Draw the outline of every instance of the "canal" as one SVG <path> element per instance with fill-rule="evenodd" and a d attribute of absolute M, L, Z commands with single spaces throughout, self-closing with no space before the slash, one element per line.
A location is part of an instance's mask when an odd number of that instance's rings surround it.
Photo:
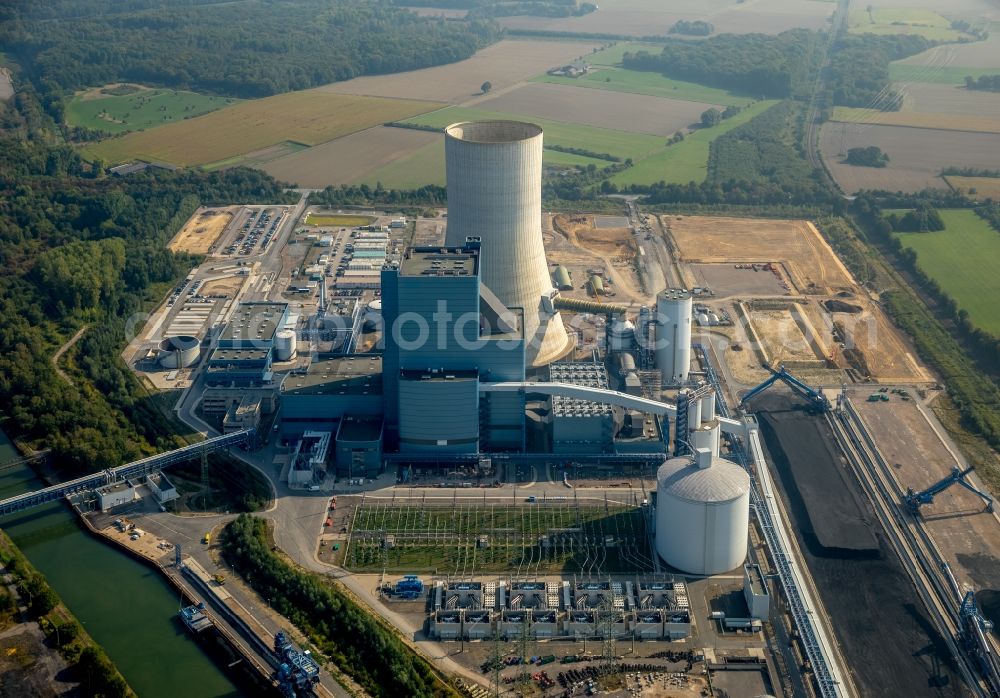
<path fill-rule="evenodd" d="M 242 695 L 241 691 L 189 636 L 176 617 L 181 599 L 158 572 L 88 534 L 63 502 L 57 502 L 0 520 L 2 526 L 33 564 L 45 577 L 93 638 L 102 645 L 140 698 L 210 698 Z M 43 486 L 30 468 L 23 466 L 0 473 L 0 499 Z M 18 454 L 4 434 L 0 431 L 0 464 L 17 458 Z"/>

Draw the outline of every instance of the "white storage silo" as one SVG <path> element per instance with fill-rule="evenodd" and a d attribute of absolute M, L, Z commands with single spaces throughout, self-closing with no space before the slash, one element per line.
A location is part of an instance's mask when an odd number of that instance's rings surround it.
<path fill-rule="evenodd" d="M 699 449 L 694 455 L 669 459 L 658 469 L 655 538 L 657 552 L 664 561 L 682 572 L 698 575 L 713 575 L 733 570 L 745 561 L 748 541 L 750 478 L 744 469 L 730 461 L 716 457 L 707 449 Z"/>
<path fill-rule="evenodd" d="M 276 333 L 274 342 L 275 360 L 280 361 L 290 361 L 295 355 L 297 347 L 297 340 L 295 332 L 289 329 L 285 329 Z"/>
<path fill-rule="evenodd" d="M 185 335 L 166 337 L 160 342 L 159 347 L 158 361 L 163 368 L 170 369 L 177 369 L 190 367 L 197 361 L 200 355 L 200 342 L 197 337 Z"/>
<path fill-rule="evenodd" d="M 484 121 L 453 124 L 445 129 L 445 143 L 448 207 L 447 246 L 462 246 L 470 235 L 481 238 L 481 281 L 509 308 L 523 308 L 527 365 L 544 366 L 563 355 L 571 345 L 559 312 L 550 313 L 543 310 L 542 299 L 554 291 L 545 256 L 541 227 L 542 128 L 534 124 L 512 121 Z"/>
<path fill-rule="evenodd" d="M 364 318 L 364 325 L 365 329 L 370 330 L 382 329 L 382 303 L 381 299 L 374 299 L 368 304 Z"/>
<path fill-rule="evenodd" d="M 693 307 L 693 297 L 687 289 L 667 289 L 658 294 L 656 307 L 655 354 L 656 367 L 661 371 L 663 384 L 674 385 L 687 381 L 689 375 L 691 355 L 691 330 Z"/>
<path fill-rule="evenodd" d="M 612 352 L 627 352 L 633 350 L 635 339 L 635 327 L 632 322 L 620 316 L 615 316 L 609 328 L 609 345 L 608 350 Z"/>

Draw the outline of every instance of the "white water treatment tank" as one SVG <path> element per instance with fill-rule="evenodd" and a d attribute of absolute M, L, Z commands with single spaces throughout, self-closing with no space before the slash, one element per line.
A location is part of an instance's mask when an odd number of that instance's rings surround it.
<path fill-rule="evenodd" d="M 714 575 L 732 570 L 744 563 L 748 541 L 750 477 L 743 468 L 733 462 L 714 456 L 709 449 L 698 449 L 695 454 L 668 460 L 658 469 L 655 538 L 657 552 L 666 563 L 683 572 L 696 575 Z"/>
<path fill-rule="evenodd" d="M 289 329 L 285 329 L 276 333 L 274 346 L 275 352 L 275 358 L 278 362 L 291 360 L 295 356 L 297 347 L 297 340 L 295 332 Z"/>

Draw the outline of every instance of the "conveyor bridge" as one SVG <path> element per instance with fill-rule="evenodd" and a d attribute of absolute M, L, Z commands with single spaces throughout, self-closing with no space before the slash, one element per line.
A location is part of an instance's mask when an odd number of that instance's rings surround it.
<path fill-rule="evenodd" d="M 68 495 L 92 489 L 130 478 L 140 477 L 173 464 L 224 448 L 247 443 L 253 435 L 254 429 L 241 431 L 210 438 L 204 441 L 152 456 L 123 465 L 35 491 L 0 500 L 0 516 L 22 511 L 60 499 Z"/>

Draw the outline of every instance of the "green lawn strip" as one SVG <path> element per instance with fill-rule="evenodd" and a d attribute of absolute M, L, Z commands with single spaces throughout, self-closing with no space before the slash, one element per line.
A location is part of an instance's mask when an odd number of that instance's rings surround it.
<path fill-rule="evenodd" d="M 764 100 L 756 103 L 734 116 L 709 129 L 700 129 L 689 135 L 681 142 L 663 149 L 652 156 L 638 162 L 632 167 L 612 177 L 611 181 L 617 185 L 642 184 L 651 184 L 662 180 L 668 183 L 684 184 L 692 181 L 699 182 L 703 181 L 707 175 L 707 168 L 710 144 L 716 138 L 749 121 L 775 104 L 778 100 Z"/>
<path fill-rule="evenodd" d="M 987 68 L 970 68 L 950 66 L 928 66 L 897 63 L 890 63 L 889 72 L 891 80 L 898 82 L 918 82 L 947 84 L 964 86 L 966 76 L 977 78 L 984 75 L 991 75 L 1000 74 L 1000 67 L 991 69 Z"/>
<path fill-rule="evenodd" d="M 79 126 L 115 134 L 150 128 L 196 116 L 243 101 L 238 99 L 198 94 L 194 92 L 156 89 L 139 91 L 128 95 L 99 97 L 90 99 L 74 98 L 66 107 L 66 121 L 69 126 Z M 106 113 L 108 118 L 100 117 Z"/>
<path fill-rule="evenodd" d="M 583 149 L 600 153 L 607 153 L 625 159 L 630 158 L 637 160 L 648 156 L 662 146 L 666 139 L 658 136 L 543 119 L 521 115 L 495 112 L 465 107 L 449 107 L 408 119 L 404 123 L 419 124 L 442 128 L 454 122 L 496 119 L 526 120 L 541 126 L 545 132 L 545 143 Z"/>
<path fill-rule="evenodd" d="M 938 210 L 946 225 L 946 230 L 926 233 L 900 233 L 895 235 L 904 246 L 917 252 L 917 265 L 966 311 L 974 325 L 994 334 L 1000 334 L 1000 276 L 996 272 L 996 261 L 1000 259 L 1000 232 L 993 230 L 987 222 L 970 210 Z"/>
<path fill-rule="evenodd" d="M 650 71 L 638 71 L 619 68 L 607 67 L 595 70 L 580 78 L 569 78 L 544 74 L 532 78 L 531 82 L 551 83 L 660 97 L 728 106 L 732 105 L 743 106 L 753 99 L 750 97 L 737 95 L 728 91 L 698 84 L 669 78 L 659 73 Z"/>

